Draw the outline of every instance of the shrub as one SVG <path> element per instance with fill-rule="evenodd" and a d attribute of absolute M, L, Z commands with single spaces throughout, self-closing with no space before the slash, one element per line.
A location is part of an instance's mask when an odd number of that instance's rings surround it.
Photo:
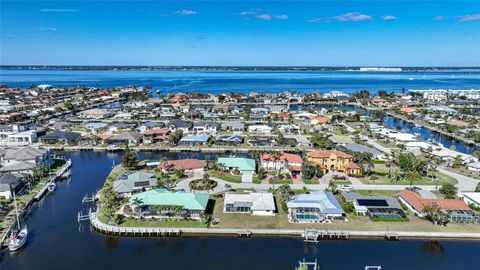
<path fill-rule="evenodd" d="M 370 180 L 377 180 L 380 178 L 378 176 L 374 175 L 370 177 Z"/>

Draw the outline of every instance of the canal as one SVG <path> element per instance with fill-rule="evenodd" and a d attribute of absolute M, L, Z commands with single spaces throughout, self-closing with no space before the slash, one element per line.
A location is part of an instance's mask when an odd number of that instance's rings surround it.
<path fill-rule="evenodd" d="M 477 269 L 480 264 L 480 242 L 468 241 L 444 241 L 436 242 L 413 240 L 403 240 L 396 242 L 377 240 L 322 241 L 316 246 L 305 246 L 301 239 L 279 238 L 265 238 L 239 239 L 232 237 L 206 237 L 154 238 L 118 238 L 108 237 L 91 231 L 88 226 L 80 227 L 76 219 L 81 206 L 81 200 L 84 195 L 98 190 L 102 185 L 114 161 L 117 165 L 120 161 L 120 153 L 92 152 L 69 153 L 73 163 L 71 179 L 59 183 L 54 194 L 48 196 L 35 206 L 28 221 L 28 225 L 31 232 L 28 243 L 24 249 L 14 254 L 3 252 L 0 256 L 0 270 L 113 269 L 227 269 L 231 270 L 250 269 L 278 269 L 293 270 L 299 260 L 318 260 L 322 269 L 336 270 L 347 269 L 362 269 L 366 265 L 382 265 L 384 269 Z M 139 156 L 151 159 L 160 159 L 165 155 L 161 153 L 146 153 Z M 204 154 L 192 153 L 182 153 L 182 158 L 204 158 Z"/>

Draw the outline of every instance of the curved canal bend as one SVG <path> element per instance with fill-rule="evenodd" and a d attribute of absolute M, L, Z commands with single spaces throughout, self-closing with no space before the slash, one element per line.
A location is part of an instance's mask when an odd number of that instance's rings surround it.
<path fill-rule="evenodd" d="M 345 269 L 362 269 L 366 265 L 382 265 L 384 269 L 476 269 L 480 262 L 480 242 L 454 241 L 441 241 L 437 244 L 427 241 L 404 240 L 397 242 L 378 240 L 322 241 L 316 246 L 305 246 L 301 239 L 279 238 L 264 238 L 238 239 L 234 237 L 196 237 L 164 238 L 118 238 L 108 237 L 91 231 L 87 225 L 80 230 L 76 218 L 77 213 L 81 207 L 81 199 L 86 194 L 101 188 L 114 160 L 117 165 L 120 160 L 120 153 L 90 152 L 69 153 L 73 161 L 72 178 L 58 184 L 55 194 L 48 196 L 34 207 L 28 225 L 31 232 L 27 247 L 14 255 L 4 251 L 0 257 L 0 270 L 61 269 L 197 269 L 279 269 L 292 270 L 301 259 L 313 260 L 317 258 L 322 269 L 340 270 Z M 161 158 L 161 153 L 141 153 L 141 158 Z M 194 153 L 182 153 L 182 157 L 204 158 L 204 154 Z M 179 153 L 169 153 L 170 159 Z"/>

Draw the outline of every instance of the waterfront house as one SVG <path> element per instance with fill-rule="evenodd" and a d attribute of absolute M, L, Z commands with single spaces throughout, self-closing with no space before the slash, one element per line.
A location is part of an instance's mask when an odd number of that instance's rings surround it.
<path fill-rule="evenodd" d="M 142 142 L 143 136 L 141 133 L 135 132 L 126 132 L 110 137 L 107 141 L 111 144 L 120 144 L 137 145 Z"/>
<path fill-rule="evenodd" d="M 254 192 L 246 193 L 233 193 L 229 192 L 224 194 L 224 204 L 223 213 L 248 213 L 253 215 L 264 216 L 274 216 L 276 209 L 273 194 L 271 193 L 258 193 Z"/>
<path fill-rule="evenodd" d="M 357 164 L 353 162 L 353 157 L 350 155 L 340 151 L 332 150 L 318 150 L 316 151 L 312 151 L 307 153 L 307 159 L 311 162 L 319 166 L 322 170 L 324 174 L 331 172 L 339 172 L 351 175 L 361 174 L 360 168 Z"/>
<path fill-rule="evenodd" d="M 54 131 L 54 132 L 49 133 L 39 138 L 40 143 L 45 144 L 72 144 L 76 142 L 81 136 L 81 134 L 77 132 Z"/>
<path fill-rule="evenodd" d="M 154 128 L 152 129 L 148 129 L 143 132 L 143 142 L 147 144 L 152 143 L 162 142 L 166 140 L 168 140 L 168 134 L 170 133 L 170 129 L 166 128 Z"/>
<path fill-rule="evenodd" d="M 283 153 L 278 156 L 274 154 L 264 154 L 260 155 L 260 166 L 266 170 L 264 171 L 271 172 L 282 172 L 280 173 L 290 172 L 294 175 L 298 175 L 301 173 L 301 169 L 303 161 L 301 157 L 298 155 L 287 153 Z"/>
<path fill-rule="evenodd" d="M 181 138 L 178 144 L 180 146 L 190 146 L 190 147 L 203 145 L 207 144 L 208 140 L 210 137 L 210 135 L 188 135 Z"/>
<path fill-rule="evenodd" d="M 15 172 L 9 173 L 11 172 L 6 172 L 8 173 L 0 173 L 0 198 L 3 198 L 9 200 L 13 197 L 14 194 L 17 195 L 22 193 L 25 187 L 25 183 L 24 179 L 26 175 L 26 174 Z"/>
<path fill-rule="evenodd" d="M 129 197 L 133 194 L 137 192 L 143 191 L 150 188 L 157 186 L 157 177 L 153 174 L 142 171 L 137 172 L 127 172 L 120 175 L 113 183 L 113 191 L 117 193 L 119 197 Z"/>
<path fill-rule="evenodd" d="M 205 194 L 196 194 L 179 191 L 175 192 L 164 189 L 155 189 L 132 195 L 129 202 L 136 216 L 142 216 L 146 218 L 176 218 L 183 219 L 187 218 L 201 220 L 208 204 L 209 196 Z M 136 203 L 137 201 L 141 202 L 138 206 Z"/>
<path fill-rule="evenodd" d="M 220 135 L 216 137 L 215 142 L 216 145 L 235 146 L 237 146 L 243 143 L 244 139 L 244 137 L 238 134 L 231 134 L 229 135 Z"/>
<path fill-rule="evenodd" d="M 248 132 L 252 134 L 270 134 L 272 130 L 272 128 L 266 125 L 250 125 L 252 126 L 248 126 Z"/>
<path fill-rule="evenodd" d="M 243 132 L 245 129 L 245 124 L 241 122 L 237 121 L 233 121 L 231 122 L 225 122 L 221 124 L 221 129 L 227 131 L 239 132 Z"/>
<path fill-rule="evenodd" d="M 246 183 L 250 183 L 253 182 L 253 175 L 255 171 L 256 166 L 255 161 L 254 159 L 242 158 L 235 157 L 232 157 L 228 158 L 218 158 L 217 162 L 220 168 L 224 170 L 229 170 L 229 171 L 234 169 L 239 171 L 241 175 L 242 181 L 242 182 Z"/>
<path fill-rule="evenodd" d="M 84 128 L 89 131 L 93 133 L 93 134 L 97 134 L 102 132 L 102 131 L 106 130 L 106 129 L 109 125 L 108 123 L 98 122 L 91 122 L 93 123 L 88 123 L 84 125 Z"/>
<path fill-rule="evenodd" d="M 174 132 L 178 130 L 180 130 L 184 133 L 182 134 L 186 134 L 190 132 L 193 126 L 194 125 L 190 122 L 188 122 L 183 120 L 177 119 L 176 121 L 170 122 L 169 127 L 172 132 Z"/>
<path fill-rule="evenodd" d="M 220 129 L 220 124 L 219 124 L 215 122 L 197 122 L 193 124 L 193 126 L 192 131 L 197 134 L 202 134 L 215 135 Z"/>
<path fill-rule="evenodd" d="M 445 211 L 449 214 L 449 222 L 477 222 L 479 218 L 476 212 L 470 209 L 468 205 L 462 200 L 458 199 L 427 199 L 423 198 L 417 193 L 413 191 L 409 190 L 402 190 L 399 194 L 399 200 L 410 210 L 417 215 L 421 217 L 427 216 L 427 213 L 425 211 L 425 207 L 435 204 L 441 209 Z"/>
<path fill-rule="evenodd" d="M 171 160 L 161 161 L 158 163 L 158 167 L 161 171 L 166 172 L 172 172 L 178 169 L 183 170 L 186 175 L 201 176 L 203 176 L 206 164 L 204 161 L 196 159 L 182 159 L 178 160 Z"/>
<path fill-rule="evenodd" d="M 50 167 L 54 162 L 53 158 L 53 154 L 51 150 L 43 149 L 35 147 L 29 146 L 19 148 L 14 148 L 6 149 L 4 153 L 2 153 L 1 158 L 1 165 L 0 172 L 13 172 L 28 173 L 32 173 L 34 167 L 40 165 L 44 165 Z"/>
<path fill-rule="evenodd" d="M 355 213 L 358 215 L 368 216 L 373 219 L 377 218 L 386 219 L 386 218 L 394 220 L 395 219 L 401 219 L 406 217 L 400 204 L 396 198 L 389 197 L 385 196 L 364 196 L 357 193 L 343 192 L 342 194 L 346 202 L 350 202 L 354 205 Z"/>
<path fill-rule="evenodd" d="M 333 194 L 333 193 L 326 191 L 319 191 L 308 194 L 300 194 L 293 197 L 287 202 L 289 222 L 308 223 L 316 223 L 325 221 L 327 219 L 344 219 L 345 213 Z"/>

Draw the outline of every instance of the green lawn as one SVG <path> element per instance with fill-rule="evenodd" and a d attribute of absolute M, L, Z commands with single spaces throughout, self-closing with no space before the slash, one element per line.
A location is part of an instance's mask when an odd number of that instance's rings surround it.
<path fill-rule="evenodd" d="M 397 168 L 389 168 L 384 165 L 386 164 L 374 164 L 373 174 L 369 177 L 362 178 L 360 179 L 363 183 L 368 184 L 379 184 L 384 185 L 382 184 L 405 185 L 410 185 L 410 181 L 405 180 L 393 181 L 388 176 L 390 170 L 393 171 L 397 170 Z M 457 180 L 454 178 L 444 174 L 437 172 L 433 173 L 429 173 L 429 176 L 425 176 L 415 180 L 412 185 L 441 185 L 447 183 L 451 183 L 456 184 Z M 438 179 L 432 181 L 432 177 L 430 176 L 434 176 Z M 379 178 L 377 179 L 372 179 L 372 175 L 375 178 Z"/>
<path fill-rule="evenodd" d="M 229 172 L 224 172 L 215 170 L 211 170 L 207 173 L 212 177 L 218 178 L 228 182 L 235 183 L 240 183 L 242 182 L 240 174 L 239 176 L 233 175 Z M 253 179 L 253 183 L 259 183 L 262 181 L 256 176 L 254 176 Z"/>
<path fill-rule="evenodd" d="M 305 179 L 303 180 L 304 184 L 319 184 L 319 180 L 317 179 Z"/>
<path fill-rule="evenodd" d="M 208 223 L 203 221 L 162 221 L 158 220 L 154 221 L 140 220 L 128 220 L 121 224 L 121 227 L 156 227 L 179 228 L 206 228 L 208 227 Z"/>

